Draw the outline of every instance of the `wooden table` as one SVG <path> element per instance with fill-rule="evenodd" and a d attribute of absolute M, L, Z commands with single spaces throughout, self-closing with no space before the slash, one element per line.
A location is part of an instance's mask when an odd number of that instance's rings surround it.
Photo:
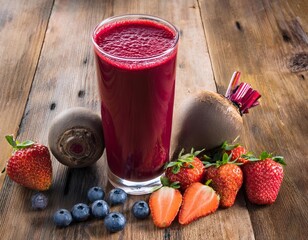
<path fill-rule="evenodd" d="M 12 133 L 20 139 L 32 139 L 47 144 L 48 127 L 58 113 L 73 106 L 84 106 L 99 113 L 100 106 L 97 89 L 95 67 L 90 37 L 91 32 L 96 24 L 109 16 L 130 13 L 141 13 L 155 15 L 169 20 L 179 28 L 181 33 L 177 69 L 176 97 L 174 116 L 174 128 L 181 116 L 177 115 L 180 102 L 195 91 L 205 89 L 224 93 L 233 70 L 242 71 L 242 80 L 249 83 L 262 94 L 261 105 L 244 117 L 244 131 L 240 140 L 248 148 L 258 153 L 265 150 L 284 156 L 288 165 L 285 169 L 285 178 L 277 200 L 273 205 L 262 207 L 249 204 L 241 190 L 234 206 L 217 212 L 184 227 L 175 222 L 170 228 L 157 229 L 150 220 L 136 221 L 130 212 L 132 204 L 139 199 L 148 199 L 148 196 L 131 196 L 125 205 L 112 209 L 124 212 L 128 222 L 124 231 L 111 235 L 104 229 L 102 221 L 93 220 L 63 229 L 56 228 L 52 221 L 53 212 L 61 207 L 70 209 L 75 203 L 85 201 L 87 189 L 94 185 L 101 185 L 108 191 L 111 187 L 106 178 L 106 162 L 105 155 L 93 166 L 83 169 L 68 169 L 53 158 L 53 186 L 47 193 L 50 205 L 43 211 L 32 211 L 30 205 L 30 197 L 35 192 L 18 186 L 1 172 L 0 215 L 0 238 L 4 240 L 35 239 L 192 239 L 308 239 L 308 149 L 306 145 L 308 138 L 308 110 L 307 106 L 308 84 L 308 0 L 239 0 L 235 1 L 221 0 L 139 0 L 116 1 L 98 0 L 0 0 L 0 85 L 0 166 L 3 170 L 11 152 L 3 136 Z M 172 144 L 174 150 L 174 136 Z"/>

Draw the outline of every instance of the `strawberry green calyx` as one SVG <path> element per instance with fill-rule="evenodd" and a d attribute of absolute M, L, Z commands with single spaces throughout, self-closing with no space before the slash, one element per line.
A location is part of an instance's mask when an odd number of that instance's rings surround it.
<path fill-rule="evenodd" d="M 172 187 L 170 188 L 178 189 L 180 188 L 180 184 L 177 180 L 177 182 L 170 182 L 168 178 L 166 177 L 161 177 L 160 179 L 163 186 Z"/>
<path fill-rule="evenodd" d="M 248 160 L 253 162 L 254 161 L 261 161 L 267 159 L 271 159 L 276 162 L 281 164 L 282 165 L 287 165 L 284 160 L 284 157 L 282 156 L 272 156 L 274 155 L 265 151 L 263 151 L 258 158 L 252 155 L 244 155 L 244 157 Z"/>
<path fill-rule="evenodd" d="M 228 144 L 228 142 L 226 141 L 221 145 L 221 149 L 226 150 L 224 151 L 229 151 L 234 149 L 240 145 L 241 144 Z"/>
<path fill-rule="evenodd" d="M 163 176 L 160 178 L 161 184 L 162 185 L 153 187 L 151 192 L 154 192 L 162 188 L 163 187 L 168 187 L 176 189 L 179 189 L 181 187 L 179 182 L 178 181 L 176 182 L 170 182 L 170 181 L 167 177 Z"/>
<path fill-rule="evenodd" d="M 205 185 L 209 186 L 211 184 L 212 180 L 213 179 L 208 179 L 205 183 Z"/>
<path fill-rule="evenodd" d="M 237 165 L 242 165 L 242 163 L 237 163 L 236 160 L 232 161 L 230 161 L 230 160 L 232 156 L 232 154 L 228 155 L 227 153 L 224 153 L 222 157 L 222 159 L 212 163 L 210 162 L 203 161 L 203 163 L 206 169 L 207 168 L 213 166 L 217 167 L 215 168 L 219 168 L 219 167 L 228 163 L 234 164 Z"/>
<path fill-rule="evenodd" d="M 274 161 L 279 163 L 283 165 L 287 165 L 284 160 L 284 157 L 282 156 L 275 156 L 271 158 L 274 160 Z"/>
<path fill-rule="evenodd" d="M 284 157 L 280 156 L 273 156 L 273 154 L 269 153 L 268 153 L 265 151 L 261 153 L 259 159 L 260 160 L 264 160 L 269 158 L 273 160 L 278 163 L 283 164 L 281 165 L 286 165 L 285 160 L 284 162 Z"/>
<path fill-rule="evenodd" d="M 13 147 L 14 151 L 16 151 L 20 149 L 24 149 L 33 145 L 34 143 L 34 142 L 30 140 L 25 140 L 27 141 L 20 142 L 14 139 L 13 135 L 9 135 L 5 136 L 5 137 L 9 144 Z"/>
<path fill-rule="evenodd" d="M 197 157 L 200 153 L 204 151 L 205 149 L 200 150 L 198 151 L 194 151 L 194 148 L 191 149 L 191 152 L 183 155 L 184 151 L 184 147 L 179 154 L 178 157 L 179 158 L 175 161 L 168 162 L 165 166 L 165 169 L 170 168 L 172 168 L 172 172 L 175 174 L 177 174 L 180 170 L 182 168 L 194 168 L 194 167 L 191 163 L 193 162 L 195 157 Z"/>

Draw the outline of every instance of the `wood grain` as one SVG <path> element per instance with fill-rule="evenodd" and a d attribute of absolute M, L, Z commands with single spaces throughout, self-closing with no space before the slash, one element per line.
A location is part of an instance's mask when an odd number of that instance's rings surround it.
<path fill-rule="evenodd" d="M 308 197 L 308 180 L 307 176 L 308 170 L 307 157 L 308 151 L 305 146 L 308 136 L 307 80 L 308 50 L 307 34 L 308 6 L 307 1 L 201 1 L 200 2 L 202 17 L 215 77 L 219 92 L 224 92 L 232 70 L 239 70 L 243 73 L 242 80 L 251 83 L 253 87 L 259 90 L 262 95 L 262 106 L 252 110 L 248 116 L 244 116 L 245 126 L 245 133 L 241 141 L 252 150 L 258 153 L 264 150 L 285 156 L 287 164 L 285 168 L 285 179 L 276 203 L 268 207 L 257 207 L 249 204 L 248 207 L 256 239 L 305 239 L 308 233 Z"/>
<path fill-rule="evenodd" d="M 308 152 L 304 145 L 308 138 L 307 79 L 307 55 L 308 3 L 304 0 L 258 0 L 254 1 L 210 0 L 126 0 L 96 0 L 86 1 L 82 0 L 28 1 L 16 1 L 0 0 L 0 53 L 2 53 L 0 79 L 2 86 L 0 100 L 0 134 L 18 133 L 18 139 L 31 138 L 47 145 L 48 126 L 57 114 L 72 106 L 84 106 L 99 113 L 100 107 L 97 90 L 95 66 L 90 38 L 91 32 L 97 23 L 110 16 L 131 13 L 153 14 L 170 21 L 178 27 L 181 36 L 179 48 L 172 143 L 172 149 L 176 148 L 176 136 L 179 129 L 181 102 L 190 95 L 201 89 L 224 92 L 233 70 L 242 71 L 242 80 L 250 83 L 262 93 L 261 105 L 244 117 L 245 131 L 241 140 L 247 147 L 258 153 L 265 149 L 285 156 L 288 165 L 285 169 L 285 179 L 276 203 L 271 206 L 260 207 L 249 204 L 241 190 L 234 206 L 228 209 L 220 209 L 215 213 L 183 227 L 175 221 L 170 228 L 157 229 L 150 220 L 138 221 L 132 216 L 130 209 L 136 200 L 147 200 L 149 196 L 131 196 L 123 206 L 113 207 L 111 211 L 120 211 L 125 214 L 128 223 L 124 231 L 114 234 L 107 233 L 101 221 L 92 219 L 83 223 L 74 223 L 66 229 L 56 228 L 52 221 L 52 215 L 59 208 L 70 208 L 78 202 L 86 202 L 86 191 L 94 185 L 103 186 L 107 192 L 113 187 L 107 182 L 105 154 L 94 166 L 82 169 L 68 169 L 53 158 L 53 187 L 45 193 L 49 196 L 49 207 L 43 211 L 32 211 L 30 201 L 33 191 L 23 188 L 5 178 L 0 194 L 0 239 L 162 239 L 166 240 L 227 239 L 304 239 L 308 232 L 308 217 L 307 202 L 308 186 L 306 157 Z M 0 150 L 1 163 L 9 155 L 9 147 Z M 21 43 L 19 50 L 13 47 Z M 19 38 L 21 32 L 26 38 Z M 23 39 L 29 39 L 27 46 Z"/>
<path fill-rule="evenodd" d="M 108 1 L 60 1 L 54 3 L 45 39 L 31 91 L 19 133 L 19 139 L 31 138 L 47 144 L 48 125 L 57 114 L 66 109 L 73 106 L 84 106 L 98 112 L 100 107 L 97 90 L 95 69 L 90 38 L 91 31 L 99 21 L 110 16 L 128 13 L 139 13 L 156 15 L 175 23 L 181 32 L 176 93 L 176 104 L 187 94 L 200 87 L 210 90 L 216 90 L 207 49 L 197 2 L 193 1 L 167 1 Z M 105 156 L 92 167 L 81 169 L 69 170 L 54 159 L 53 160 L 54 179 L 52 188 L 47 192 L 50 203 L 48 210 L 40 212 L 32 211 L 29 204 L 31 195 L 33 192 L 16 185 L 6 177 L 1 193 L 0 218 L 6 220 L 0 227 L 0 232 L 4 239 L 18 239 L 22 236 L 33 236 L 38 239 L 47 239 L 51 237 L 58 239 L 97 239 L 101 238 L 116 239 L 170 239 L 189 238 L 184 234 L 190 232 L 189 228 L 183 229 L 176 224 L 173 228 L 164 230 L 158 229 L 153 225 L 150 219 L 140 222 L 135 220 L 130 213 L 131 205 L 138 199 L 147 199 L 149 196 L 133 197 L 123 206 L 112 209 L 124 212 L 128 219 L 128 225 L 124 231 L 112 235 L 108 234 L 102 225 L 102 221 L 91 221 L 80 224 L 74 224 L 66 229 L 57 229 L 52 222 L 52 214 L 59 208 L 70 208 L 76 203 L 86 201 L 86 192 L 92 185 L 102 185 L 108 192 L 111 188 L 107 181 L 106 172 L 106 161 Z M 199 45 L 199 48 L 192 48 L 191 45 Z M 18 229 L 18 231 L 9 231 L 6 229 Z M 178 10 L 170 13 L 170 9 Z M 213 231 L 220 231 L 220 227 Z M 16 222 L 19 217 L 22 221 Z M 175 107 L 175 119 L 177 111 Z"/>
<path fill-rule="evenodd" d="M 37 1 L 9 1 L 1 0 L 0 3 L 0 68 L 0 82 L 1 86 L 0 91 L 0 144 L 1 148 L 0 155 L 0 171 L 5 168 L 6 162 L 11 153 L 11 149 L 8 147 L 4 136 L 10 134 L 16 135 L 19 129 L 19 125 L 22 118 L 33 79 L 44 38 L 53 2 L 49 0 Z M 6 174 L 0 173 L 0 189 Z"/>

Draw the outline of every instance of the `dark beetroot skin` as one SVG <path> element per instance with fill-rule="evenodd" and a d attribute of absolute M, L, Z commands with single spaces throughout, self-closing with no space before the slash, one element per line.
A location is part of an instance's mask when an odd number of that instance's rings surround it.
<path fill-rule="evenodd" d="M 182 105 L 181 116 L 182 116 L 179 133 L 177 137 L 177 149 L 175 152 L 176 155 L 182 148 L 189 150 L 192 148 L 197 149 L 206 149 L 206 151 L 220 146 L 223 142 L 227 140 L 231 142 L 241 133 L 243 125 L 243 120 L 237 108 L 223 96 L 217 93 L 208 91 L 203 91 L 198 94 L 187 99 Z"/>
<path fill-rule="evenodd" d="M 99 115 L 88 109 L 80 107 L 76 107 L 64 111 L 57 116 L 53 121 L 50 128 L 48 138 L 49 146 L 52 153 L 59 162 L 69 167 L 78 168 L 89 166 L 95 162 L 102 156 L 104 149 L 104 143 L 101 119 Z"/>
<path fill-rule="evenodd" d="M 258 99 L 262 96 L 247 83 L 239 83 L 240 72 L 235 71 L 232 77 L 227 90 L 226 96 L 214 92 L 206 91 L 202 91 L 187 98 L 180 108 L 181 111 L 180 116 L 182 116 L 179 133 L 177 139 L 177 147 L 174 155 L 175 157 L 182 148 L 189 150 L 193 147 L 196 149 L 201 149 L 205 148 L 206 151 L 219 147 L 225 141 L 231 142 L 240 136 L 243 126 L 243 122 L 242 115 L 248 113 L 249 109 L 258 105 L 259 105 Z"/>

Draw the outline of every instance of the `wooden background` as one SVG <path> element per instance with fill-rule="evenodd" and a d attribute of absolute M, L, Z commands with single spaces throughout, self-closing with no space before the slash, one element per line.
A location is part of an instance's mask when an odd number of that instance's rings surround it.
<path fill-rule="evenodd" d="M 99 113 L 99 103 L 93 54 L 90 38 L 91 32 L 97 23 L 109 16 L 130 13 L 140 13 L 156 15 L 173 22 L 181 32 L 178 60 L 172 148 L 176 146 L 176 132 L 181 116 L 177 114 L 181 101 L 198 90 L 205 89 L 224 93 L 233 71 L 238 70 L 242 72 L 241 80 L 249 83 L 262 93 L 261 105 L 244 117 L 245 128 L 241 138 L 242 143 L 257 153 L 266 150 L 285 156 L 287 164 L 284 181 L 276 203 L 265 207 L 255 206 L 247 202 L 241 191 L 233 208 L 219 211 L 184 227 L 175 222 L 168 229 L 157 229 L 150 220 L 136 221 L 129 211 L 135 200 L 149 198 L 132 196 L 124 206 L 112 208 L 125 213 L 128 223 L 124 231 L 109 235 L 104 228 L 102 221 L 93 220 L 63 229 L 56 228 L 52 222 L 52 216 L 55 210 L 62 207 L 70 209 L 75 203 L 86 201 L 86 190 L 93 185 L 101 185 L 108 191 L 111 187 L 106 178 L 105 155 L 93 166 L 83 169 L 70 170 L 53 159 L 53 186 L 48 192 L 49 206 L 45 211 L 31 211 L 30 197 L 34 192 L 16 185 L 2 172 L 0 178 L 0 239 L 6 239 L 169 239 L 308 239 L 308 151 L 306 145 L 308 138 L 307 82 L 308 78 L 308 0 L 302 0 L 154 0 L 150 1 L 144 0 L 39 0 L 0 0 L 0 146 L 0 170 L 4 169 L 11 152 L 4 139 L 4 135 L 12 133 L 20 139 L 32 139 L 47 144 L 48 127 L 55 116 L 62 111 L 73 106 L 85 106 Z"/>

